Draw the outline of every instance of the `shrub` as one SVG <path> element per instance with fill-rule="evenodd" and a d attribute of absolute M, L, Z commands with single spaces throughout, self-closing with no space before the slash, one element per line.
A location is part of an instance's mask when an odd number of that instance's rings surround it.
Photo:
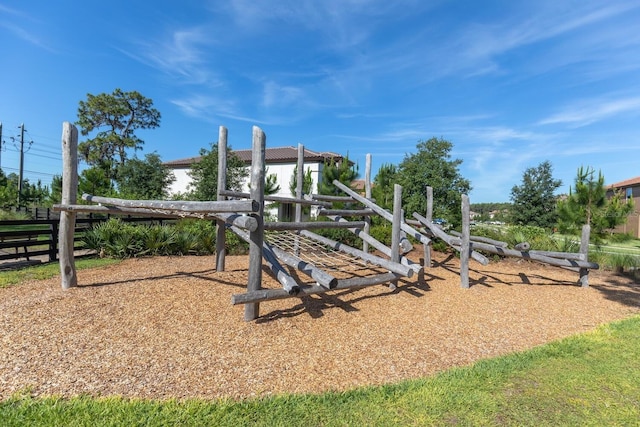
<path fill-rule="evenodd" d="M 609 235 L 608 239 L 610 243 L 623 243 L 628 242 L 635 239 L 634 238 L 630 233 L 613 233 Z"/>

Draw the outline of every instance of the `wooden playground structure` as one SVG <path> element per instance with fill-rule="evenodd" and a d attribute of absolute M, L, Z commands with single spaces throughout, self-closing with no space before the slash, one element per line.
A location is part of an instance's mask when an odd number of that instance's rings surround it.
<path fill-rule="evenodd" d="M 249 194 L 226 190 L 227 129 L 220 126 L 218 142 L 218 194 L 216 201 L 125 200 L 85 194 L 81 198 L 100 205 L 77 204 L 78 164 L 77 151 L 78 133 L 76 127 L 65 121 L 62 136 L 63 160 L 63 189 L 61 203 L 53 208 L 61 212 L 60 220 L 59 253 L 62 289 L 77 286 L 73 247 L 75 216 L 77 212 L 94 212 L 125 215 L 160 216 L 171 218 L 191 217 L 214 220 L 217 224 L 216 241 L 216 271 L 225 271 L 225 231 L 230 230 L 249 244 L 249 258 L 247 291 L 232 297 L 232 304 L 245 304 L 244 319 L 249 322 L 259 317 L 259 304 L 263 301 L 304 296 L 342 289 L 351 289 L 384 284 L 394 288 L 401 277 L 410 278 L 431 266 L 431 243 L 434 238 L 440 239 L 460 253 L 460 283 L 463 288 L 469 288 L 469 259 L 487 265 L 488 259 L 478 251 L 533 260 L 577 271 L 581 285 L 588 286 L 588 270 L 600 268 L 588 260 L 589 227 L 584 226 L 579 253 L 536 251 L 530 250 L 526 241 L 509 250 L 506 243 L 470 235 L 469 198 L 462 194 L 462 229 L 460 233 L 447 233 L 432 222 L 433 190 L 427 187 L 427 211 L 425 216 L 414 212 L 413 219 L 405 219 L 401 206 L 402 186 L 394 185 L 393 211 L 389 212 L 371 200 L 371 156 L 367 154 L 364 196 L 338 181 L 332 182 L 345 196 L 303 194 L 304 146 L 298 145 L 296 197 L 269 196 L 264 194 L 266 135 L 260 128 L 254 126 L 252 134 L 252 161 L 250 173 Z M 295 219 L 291 222 L 266 222 L 264 212 L 265 201 L 295 204 Z M 361 249 L 315 234 L 312 229 L 347 229 L 364 241 Z M 391 246 L 385 245 L 370 234 L 371 216 L 377 216 L 391 223 Z M 424 246 L 424 264 L 420 265 L 404 256 L 413 248 L 410 238 Z M 262 289 L 263 264 L 283 287 L 278 289 Z M 327 221 L 302 221 L 303 206 L 314 206 Z M 347 208 L 334 208 L 334 203 L 346 204 Z M 300 279 L 298 273 L 308 277 L 306 281 Z"/>

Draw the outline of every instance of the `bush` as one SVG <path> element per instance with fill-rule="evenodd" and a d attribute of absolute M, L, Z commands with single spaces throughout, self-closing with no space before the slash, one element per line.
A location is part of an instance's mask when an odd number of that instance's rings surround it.
<path fill-rule="evenodd" d="M 608 239 L 610 243 L 623 243 L 628 242 L 635 239 L 634 238 L 630 233 L 613 233 L 609 235 Z"/>
<path fill-rule="evenodd" d="M 178 221 L 175 225 L 136 225 L 113 218 L 98 224 L 84 234 L 83 240 L 87 248 L 95 250 L 102 256 L 118 258 L 125 258 L 141 256 L 170 255 L 206 255 L 215 253 L 216 243 L 216 228 L 214 222 L 210 220 L 199 220 L 187 219 Z M 227 230 L 226 235 L 226 248 L 228 254 L 246 254 L 248 249 L 248 244 L 240 239 L 237 235 Z"/>
<path fill-rule="evenodd" d="M 391 224 L 387 223 L 385 224 L 372 226 L 370 229 L 370 235 L 379 241 L 387 246 L 391 247 L 392 229 Z"/>

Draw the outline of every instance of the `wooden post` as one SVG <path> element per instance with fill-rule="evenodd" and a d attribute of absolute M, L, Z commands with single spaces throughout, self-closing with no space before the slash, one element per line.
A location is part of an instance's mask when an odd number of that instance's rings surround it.
<path fill-rule="evenodd" d="M 261 289 L 263 248 L 263 239 L 264 227 L 263 229 L 265 165 L 265 153 L 266 137 L 263 131 L 259 127 L 253 126 L 252 149 L 252 161 L 250 179 L 250 198 L 259 202 L 259 208 L 257 213 L 250 214 L 257 220 L 258 224 L 257 230 L 250 233 L 248 283 L 247 292 L 253 292 Z M 245 305 L 244 320 L 249 321 L 255 320 L 259 315 L 259 303 L 250 303 Z"/>
<path fill-rule="evenodd" d="M 469 273 L 470 243 L 470 205 L 468 196 L 465 194 L 461 194 L 462 228 L 461 244 L 460 255 L 460 272 L 461 288 L 469 288 Z"/>
<path fill-rule="evenodd" d="M 391 240 L 391 261 L 395 263 L 400 263 L 400 241 L 401 235 L 402 213 L 402 187 L 398 184 L 394 184 L 393 211 L 392 231 Z M 390 283 L 390 289 L 396 289 L 398 281 L 396 279 Z"/>
<path fill-rule="evenodd" d="M 296 183 L 296 192 L 295 196 L 298 200 L 303 198 L 304 170 L 304 146 L 299 143 L 298 146 L 297 156 Z M 302 222 L 302 205 L 299 203 L 295 203 L 295 222 Z M 299 257 L 300 253 L 299 242 L 299 238 L 297 236 L 294 243 L 294 255 Z"/>
<path fill-rule="evenodd" d="M 588 254 L 590 235 L 590 224 L 585 224 L 582 228 L 581 240 L 579 252 L 581 254 L 584 256 L 584 261 L 588 261 Z M 589 268 L 579 268 L 579 274 L 580 276 L 579 281 L 582 287 L 588 287 L 588 280 Z"/>
<path fill-rule="evenodd" d="M 76 127 L 68 122 L 64 122 L 62 136 L 62 152 L 63 162 L 62 195 L 61 200 L 62 204 L 75 204 L 77 200 L 78 177 L 77 166 L 77 158 L 78 132 Z M 77 286 L 77 276 L 74 255 L 74 238 L 76 213 L 72 212 L 61 212 L 60 216 L 59 241 L 59 257 L 62 289 L 64 290 Z"/>
<path fill-rule="evenodd" d="M 227 129 L 223 126 L 219 126 L 218 151 L 217 187 L 217 201 L 224 201 L 226 198 L 221 192 L 226 189 L 227 150 Z M 220 272 L 225 270 L 226 244 L 226 239 L 225 234 L 226 226 L 225 221 L 221 219 L 216 219 L 216 271 Z"/>
<path fill-rule="evenodd" d="M 365 188 L 365 197 L 370 200 L 372 196 L 371 191 L 371 169 L 372 157 L 370 153 L 366 154 L 365 175 L 364 190 Z M 366 234 L 370 233 L 371 222 L 371 218 L 367 215 L 365 218 L 365 225 L 363 230 Z M 369 243 L 365 240 L 363 240 L 363 251 L 368 253 L 369 247 Z"/>
<path fill-rule="evenodd" d="M 426 219 L 431 222 L 433 221 L 433 188 L 427 185 L 426 190 L 427 205 L 426 212 Z M 424 262 L 423 264 L 425 268 L 432 268 L 432 243 L 430 240 L 427 244 L 423 244 L 424 254 Z"/>

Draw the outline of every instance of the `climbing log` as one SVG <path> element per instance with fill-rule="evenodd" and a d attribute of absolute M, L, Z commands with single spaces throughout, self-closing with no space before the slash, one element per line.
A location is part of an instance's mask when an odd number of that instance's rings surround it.
<path fill-rule="evenodd" d="M 384 268 L 392 272 L 409 278 L 413 276 L 414 270 L 407 266 L 378 257 L 333 240 L 302 229 L 300 234 L 327 246 L 339 251 L 343 252 Z"/>
<path fill-rule="evenodd" d="M 236 200 L 214 201 L 174 201 L 152 200 L 129 200 L 114 198 L 94 196 L 87 194 L 83 194 L 81 199 L 91 202 L 122 207 L 140 208 L 159 209 L 173 211 L 179 211 L 199 213 L 215 213 L 219 212 L 234 213 L 251 213 L 258 212 L 260 207 L 258 201 L 254 200 Z"/>

